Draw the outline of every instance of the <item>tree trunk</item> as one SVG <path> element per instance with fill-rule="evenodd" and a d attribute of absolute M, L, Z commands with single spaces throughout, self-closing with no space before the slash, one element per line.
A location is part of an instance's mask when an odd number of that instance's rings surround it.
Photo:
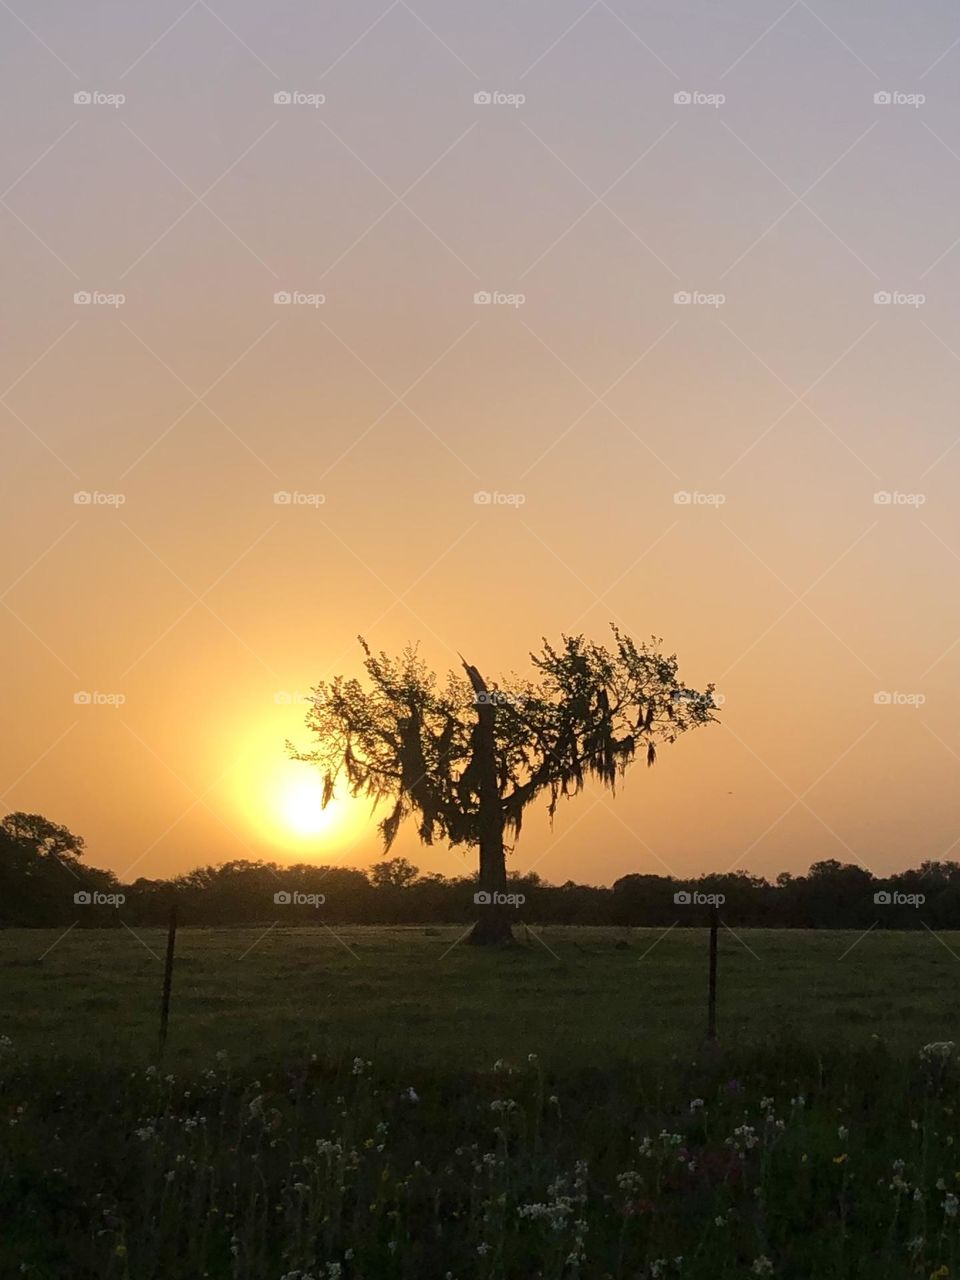
<path fill-rule="evenodd" d="M 479 915 L 468 940 L 474 945 L 493 945 L 512 942 L 513 934 L 505 899 L 507 886 L 504 841 L 504 821 L 498 782 L 494 722 L 496 706 L 478 669 L 463 662 L 476 696 L 478 717 L 477 750 L 480 829 L 478 893 L 474 896 Z"/>

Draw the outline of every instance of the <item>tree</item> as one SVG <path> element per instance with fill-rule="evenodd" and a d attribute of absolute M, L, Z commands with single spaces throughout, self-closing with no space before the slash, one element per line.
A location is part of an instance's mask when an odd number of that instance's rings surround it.
<path fill-rule="evenodd" d="M 101 888 L 115 878 L 109 873 L 83 867 L 80 861 L 84 852 L 84 841 L 67 828 L 40 815 L 17 811 L 7 814 L 0 822 L 0 923 L 17 923 L 35 925 L 56 924 L 73 913 L 73 894 L 79 888 Z"/>
<path fill-rule="evenodd" d="M 54 822 L 40 815 L 16 811 L 6 815 L 0 823 L 0 827 L 7 836 L 21 848 L 40 858 L 59 859 L 73 867 L 83 855 L 85 842 L 82 837 L 76 836 L 65 826 Z"/>
<path fill-rule="evenodd" d="M 591 777 L 610 789 L 638 755 L 653 765 L 658 743 L 673 742 L 683 731 L 714 719 L 713 684 L 700 694 L 678 681 L 676 657 L 663 655 L 658 639 L 640 646 L 613 626 L 614 647 L 608 649 L 578 636 L 564 636 L 558 648 L 546 643 L 531 657 L 535 679 L 510 678 L 489 686 L 476 667 L 461 659 L 466 679 L 451 672 L 442 687 L 411 646 L 396 659 L 373 653 L 361 636 L 370 688 L 366 690 L 358 680 L 340 677 L 316 685 L 305 722 L 316 738 L 315 748 L 302 752 L 287 744 L 295 758 L 316 764 L 324 775 L 323 804 L 329 803 L 342 773 L 353 796 L 364 795 L 391 807 L 379 826 L 387 852 L 406 817 L 414 817 L 422 843 L 445 838 L 451 846 L 477 846 L 479 855 L 478 903 L 483 905 L 470 939 L 478 944 L 505 941 L 512 936 L 506 905 L 506 839 L 519 836 L 526 808 L 543 795 L 552 821 L 560 799 L 579 793 Z"/>
<path fill-rule="evenodd" d="M 402 889 L 407 887 L 416 880 L 420 870 L 404 858 L 393 858 L 378 862 L 371 866 L 368 873 L 371 884 L 376 888 L 389 888 Z"/>

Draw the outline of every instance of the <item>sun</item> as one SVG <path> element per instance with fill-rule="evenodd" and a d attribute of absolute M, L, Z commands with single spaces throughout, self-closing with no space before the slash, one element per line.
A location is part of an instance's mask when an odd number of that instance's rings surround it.
<path fill-rule="evenodd" d="M 272 729 L 249 737 L 239 751 L 237 767 L 233 774 L 233 787 L 237 805 L 248 823 L 261 839 L 298 857 L 313 856 L 321 857 L 361 840 L 372 830 L 368 804 L 346 795 L 342 782 L 327 806 L 323 806 L 323 780 L 318 770 L 310 764 L 290 759 L 283 750 L 284 733 Z"/>
<path fill-rule="evenodd" d="M 334 798 L 325 809 L 322 804 L 323 788 L 322 780 L 317 772 L 304 767 L 302 772 L 291 771 L 278 780 L 274 800 L 276 817 L 280 824 L 294 834 L 306 837 L 320 835 L 336 829 L 343 816 L 337 811 L 343 806 Z"/>

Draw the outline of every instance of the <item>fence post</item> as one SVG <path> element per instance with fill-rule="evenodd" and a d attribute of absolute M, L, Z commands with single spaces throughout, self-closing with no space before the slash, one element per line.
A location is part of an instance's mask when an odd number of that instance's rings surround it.
<path fill-rule="evenodd" d="M 718 934 L 718 907 L 713 905 L 710 912 L 709 965 L 708 992 L 708 1018 L 707 1039 L 713 1041 L 717 1035 L 716 1022 L 717 966 Z"/>
<path fill-rule="evenodd" d="M 170 910 L 161 1006 L 159 1041 L 159 1057 L 163 1057 L 167 1039 L 175 944 L 177 925 L 177 905 L 172 903 Z"/>

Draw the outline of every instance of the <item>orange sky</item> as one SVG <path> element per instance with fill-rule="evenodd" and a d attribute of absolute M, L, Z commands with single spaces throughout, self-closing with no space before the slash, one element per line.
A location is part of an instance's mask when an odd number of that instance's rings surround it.
<path fill-rule="evenodd" d="M 379 853 L 365 808 L 307 838 L 295 832 L 301 769 L 284 763 L 284 738 L 306 741 L 298 699 L 317 679 L 361 670 L 357 634 L 390 651 L 412 640 L 444 671 L 461 651 L 489 677 L 523 667 L 541 637 L 582 630 L 602 640 L 612 619 L 638 638 L 661 635 L 689 684 L 718 683 L 724 720 L 663 751 L 656 770 L 635 769 L 616 798 L 592 789 L 560 810 L 554 831 L 534 813 L 511 864 L 553 880 L 608 882 L 629 871 L 800 870 L 821 856 L 860 861 L 878 873 L 955 852 L 960 599 L 957 592 L 960 364 L 959 20 L 951 5 L 734 3 L 531 0 L 300 3 L 91 3 L 39 0 L 28 13 L 1 10 L 4 298 L 0 377 L 3 466 L 0 584 L 5 730 L 0 747 L 2 805 L 44 813 L 87 837 L 90 860 L 125 875 L 161 875 L 240 855 L 370 863 Z M 460 872 L 463 859 L 402 834 L 396 849 L 425 869 Z M 523 501 L 475 503 L 478 490 Z"/>

